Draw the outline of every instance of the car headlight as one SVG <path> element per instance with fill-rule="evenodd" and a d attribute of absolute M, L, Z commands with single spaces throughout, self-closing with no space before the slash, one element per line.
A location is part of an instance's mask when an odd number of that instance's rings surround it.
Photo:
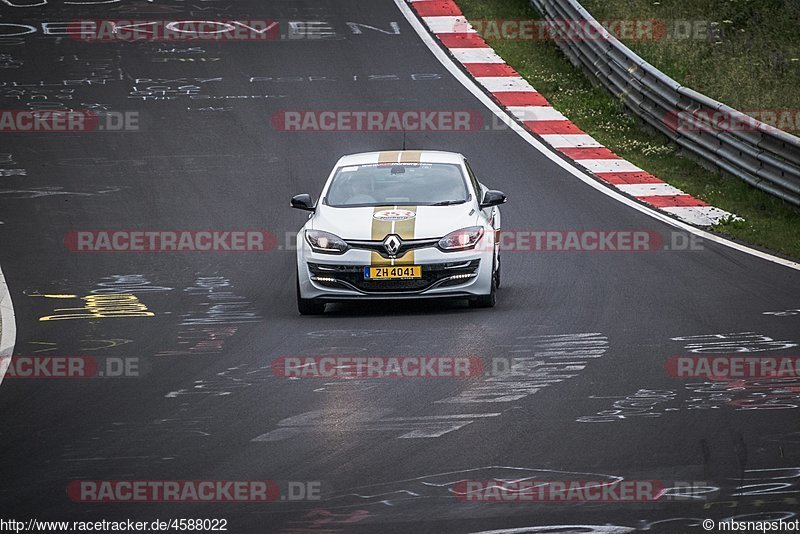
<path fill-rule="evenodd" d="M 339 237 L 331 233 L 317 230 L 305 230 L 305 236 L 306 240 L 314 252 L 332 254 L 341 254 L 345 252 L 349 249 L 349 245 Z"/>
<path fill-rule="evenodd" d="M 460 229 L 452 232 L 441 239 L 438 243 L 438 247 L 442 250 L 447 252 L 452 251 L 468 250 L 474 248 L 484 234 L 484 227 L 477 226 Z"/>

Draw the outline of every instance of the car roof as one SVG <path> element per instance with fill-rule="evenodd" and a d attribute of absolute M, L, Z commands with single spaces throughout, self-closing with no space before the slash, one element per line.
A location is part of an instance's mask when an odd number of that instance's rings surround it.
<path fill-rule="evenodd" d="M 405 150 L 403 151 L 384 151 L 353 154 L 344 156 L 337 162 L 337 166 L 356 165 L 361 165 L 379 163 L 442 163 L 461 164 L 464 158 L 461 154 L 452 152 L 440 151 L 436 151 Z"/>

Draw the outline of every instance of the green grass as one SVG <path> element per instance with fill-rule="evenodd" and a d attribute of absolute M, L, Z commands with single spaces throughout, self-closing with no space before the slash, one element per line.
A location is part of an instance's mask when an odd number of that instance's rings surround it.
<path fill-rule="evenodd" d="M 776 108 L 800 109 L 800 7 L 800 3 L 782 0 L 622 0 L 583 0 L 582 5 L 599 20 L 638 19 L 656 19 L 664 22 L 667 29 L 675 26 L 674 21 L 696 21 L 698 28 L 706 27 L 709 31 L 698 31 L 698 38 L 686 39 L 667 36 L 659 41 L 623 41 L 636 53 L 680 83 L 743 111 Z"/>
<path fill-rule="evenodd" d="M 635 119 L 626 113 L 623 106 L 605 90 L 591 85 L 586 77 L 568 61 L 553 42 L 489 40 L 490 45 L 558 109 L 583 130 L 624 158 L 665 181 L 708 203 L 736 214 L 746 220 L 715 225 L 711 230 L 800 260 L 800 210 L 747 184 L 732 176 L 707 169 L 678 153 L 678 148 L 662 135 L 641 128 Z M 526 0 L 455 0 L 469 20 L 489 19 L 531 19 L 540 17 Z M 637 0 L 619 0 L 615 9 L 622 10 L 625 5 L 644 3 Z M 623 17 L 617 12 L 617 18 L 643 18 L 637 13 L 628 13 Z M 740 3 L 745 0 L 715 0 L 710 3 Z M 698 3 L 704 0 L 681 0 L 685 3 Z M 718 71 L 727 68 L 722 64 L 717 64 Z M 788 99 L 786 104 L 773 107 L 789 107 Z M 600 18 L 613 18 L 604 13 Z M 800 92 L 795 84 L 794 93 Z M 600 4 L 609 0 L 596 0 Z"/>

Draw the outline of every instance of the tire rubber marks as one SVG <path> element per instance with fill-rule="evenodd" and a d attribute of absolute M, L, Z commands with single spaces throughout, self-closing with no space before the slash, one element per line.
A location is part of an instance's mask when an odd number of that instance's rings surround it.
<path fill-rule="evenodd" d="M 487 404 L 493 408 L 499 403 L 507 403 L 521 400 L 543 388 L 573 377 L 592 359 L 602 356 L 608 348 L 607 336 L 597 333 L 579 333 L 575 334 L 521 336 L 511 348 L 514 356 L 506 359 L 495 358 L 491 375 L 457 395 L 437 401 L 437 405 Z M 460 429 L 478 420 L 500 416 L 502 411 L 462 413 L 409 417 L 390 416 L 394 411 L 389 408 L 366 408 L 356 412 L 345 410 L 315 410 L 281 420 L 275 429 L 258 436 L 251 441 L 260 442 L 280 441 L 311 432 L 322 431 L 396 432 L 398 439 L 437 438 Z"/>
<path fill-rule="evenodd" d="M 632 394 L 617 396 L 589 396 L 590 399 L 612 401 L 609 407 L 594 414 L 580 417 L 576 421 L 582 423 L 604 423 L 641 418 L 660 418 L 668 412 L 695 410 L 731 409 L 739 411 L 793 409 L 800 407 L 800 379 L 793 377 L 695 381 L 674 389 L 654 389 L 640 388 Z M 753 332 L 735 332 L 684 336 L 671 338 L 672 341 L 682 342 L 684 351 L 696 354 L 736 354 L 786 350 L 797 347 L 798 343 L 788 340 L 776 340 L 768 336 Z"/>
<path fill-rule="evenodd" d="M 11 153 L 0 153 L 0 177 L 27 176 L 27 170 L 24 168 L 19 168 L 17 163 L 15 162 Z"/>
<path fill-rule="evenodd" d="M 583 369 L 591 359 L 601 357 L 608 348 L 608 338 L 600 333 L 580 333 L 575 334 L 527 336 L 517 338 L 517 344 L 510 346 L 509 350 L 513 357 L 506 359 L 494 359 L 493 364 L 492 375 L 454 396 L 435 402 L 457 404 L 492 403 L 502 403 L 518 401 L 539 391 L 544 388 L 574 377 Z"/>
<path fill-rule="evenodd" d="M 280 441 L 310 432 L 361 431 L 387 431 L 400 432 L 397 438 L 405 439 L 420 438 L 437 438 L 443 435 L 460 429 L 472 423 L 477 419 L 497 417 L 500 413 L 459 414 L 410 417 L 389 417 L 392 409 L 374 408 L 366 408 L 355 412 L 346 410 L 315 410 L 278 421 L 278 428 L 260 435 L 251 441 L 258 442 L 269 442 Z"/>

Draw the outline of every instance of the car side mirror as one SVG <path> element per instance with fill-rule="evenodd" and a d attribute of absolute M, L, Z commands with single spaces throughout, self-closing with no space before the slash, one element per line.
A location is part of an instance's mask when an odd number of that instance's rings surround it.
<path fill-rule="evenodd" d="M 507 197 L 503 192 L 495 190 L 487 190 L 479 206 L 482 209 L 503 204 L 507 201 Z"/>
<path fill-rule="evenodd" d="M 291 202 L 291 207 L 307 211 L 315 211 L 315 205 L 312 198 L 309 194 L 299 194 L 292 197 Z"/>

